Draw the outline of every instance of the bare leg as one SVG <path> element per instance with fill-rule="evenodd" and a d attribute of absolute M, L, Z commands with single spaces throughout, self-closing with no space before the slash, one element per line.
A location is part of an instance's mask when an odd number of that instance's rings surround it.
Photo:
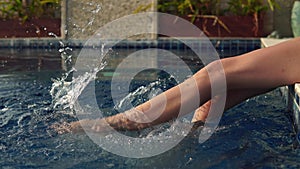
<path fill-rule="evenodd" d="M 205 122 L 206 119 L 208 115 L 211 105 L 211 100 L 208 101 L 197 109 L 196 109 L 192 119 L 191 122 L 196 123 L 194 122 L 202 121 L 200 122 Z"/>
<path fill-rule="evenodd" d="M 231 108 L 245 100 L 250 98 L 267 92 L 271 90 L 257 89 L 259 90 L 238 90 L 228 91 L 227 96 L 225 107 L 225 110 L 227 110 Z M 205 121 L 210 109 L 211 104 L 211 100 L 210 100 L 201 106 L 196 110 L 192 120 L 192 122 L 202 121 L 203 122 Z M 216 100 L 217 102 L 217 97 Z"/>
<path fill-rule="evenodd" d="M 232 96 L 228 106 L 235 104 L 249 97 L 280 86 L 292 84 L 296 82 L 300 82 L 300 71 L 299 67 L 300 61 L 300 37 L 269 48 L 262 49 L 236 57 L 224 59 L 221 60 L 226 76 L 227 85 L 227 91 L 238 91 L 243 92 L 249 90 L 252 92 L 244 94 L 231 94 L 239 96 L 235 101 L 235 96 Z M 165 122 L 177 117 L 181 105 L 185 105 L 193 101 L 196 96 L 197 92 L 184 93 L 187 97 L 182 101 L 180 87 L 187 88 L 189 89 L 191 81 L 195 80 L 197 84 L 197 88 L 200 95 L 201 99 L 198 105 L 191 106 L 185 111 L 188 113 L 205 103 L 215 96 L 211 96 L 211 86 L 209 77 L 207 70 L 213 70 L 209 76 L 219 76 L 220 70 L 214 70 L 215 66 L 219 62 L 214 62 L 205 67 L 207 69 L 202 69 L 189 79 L 175 87 L 172 88 L 152 99 L 136 107 L 137 110 L 150 117 L 157 113 L 157 110 L 165 106 L 160 116 L 151 122 L 147 123 L 138 123 L 128 120 L 123 113 L 111 117 L 107 117 L 106 120 L 111 126 L 117 129 L 123 129 L 136 130 Z M 101 131 L 103 118 L 99 120 L 86 120 L 81 124 L 89 127 L 92 125 L 93 130 L 97 131 Z M 78 123 L 74 123 L 70 126 L 75 130 L 79 128 Z M 167 101 L 166 105 L 161 105 L 161 100 L 164 100 L 165 97 Z"/>
<path fill-rule="evenodd" d="M 225 107 L 225 110 L 229 109 L 247 99 L 260 94 L 270 91 L 271 90 L 263 89 L 259 89 L 255 90 L 238 90 L 228 91 L 227 96 Z M 128 121 L 122 114 L 118 114 L 118 115 L 110 117 L 109 117 L 105 120 L 115 128 L 115 129 L 120 130 L 135 130 L 145 128 L 146 126 L 142 124 L 129 122 Z M 198 108 L 195 112 L 192 122 L 196 124 L 195 128 L 196 127 L 198 126 L 197 122 L 204 123 L 208 114 L 210 109 L 211 103 L 211 99 L 204 104 Z M 94 124 L 89 120 L 84 121 L 82 120 L 80 125 L 80 122 L 76 122 L 72 123 L 73 127 L 72 126 L 73 130 L 82 131 L 81 125 L 84 124 L 86 128 L 89 125 L 91 128 Z M 114 122 L 117 118 L 119 122 L 119 123 Z M 68 130 L 68 128 L 62 128 L 62 130 Z M 105 130 L 102 127 L 101 131 Z"/>

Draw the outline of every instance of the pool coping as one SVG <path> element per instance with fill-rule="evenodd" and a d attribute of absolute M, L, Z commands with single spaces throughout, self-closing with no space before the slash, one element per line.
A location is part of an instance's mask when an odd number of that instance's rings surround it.
<path fill-rule="evenodd" d="M 300 132 L 300 89 L 300 83 L 298 84 L 280 87 L 280 90 L 285 100 L 287 108 L 292 114 L 293 120 L 294 130 L 295 128 L 296 132 Z M 264 38 L 261 38 L 261 47 L 263 48 L 268 47 L 281 43 L 290 39 L 291 38 L 283 39 Z"/>

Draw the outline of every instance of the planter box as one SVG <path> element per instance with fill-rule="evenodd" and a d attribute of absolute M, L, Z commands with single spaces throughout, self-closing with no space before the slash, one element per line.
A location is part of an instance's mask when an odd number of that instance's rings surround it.
<path fill-rule="evenodd" d="M 218 23 L 214 24 L 215 20 L 215 19 L 211 18 L 207 18 L 199 17 L 192 23 L 195 25 L 207 35 L 205 36 L 212 37 L 259 37 L 266 36 L 267 34 L 263 32 L 263 19 L 259 19 L 258 22 L 258 29 L 256 33 L 255 29 L 256 27 L 255 25 L 254 18 L 251 16 L 218 16 L 218 19 L 223 22 L 230 31 L 230 33 L 219 24 Z M 157 23 L 165 23 L 167 22 L 164 18 L 159 18 L 159 22 Z M 186 16 L 185 16 L 181 18 L 183 18 L 190 21 L 192 19 Z M 170 30 L 168 31 L 173 32 L 177 30 Z M 169 28 L 164 28 L 167 29 Z"/>
<path fill-rule="evenodd" d="M 265 36 L 265 34 L 263 31 L 263 20 L 261 19 L 258 20 L 258 29 L 256 33 L 255 29 L 256 29 L 254 18 L 251 16 L 219 16 L 218 18 L 225 24 L 230 31 L 230 33 L 219 24 L 217 22 L 214 26 L 214 19 L 200 18 L 199 18 L 193 23 L 197 26 L 208 36 L 211 37 L 258 37 Z"/>
<path fill-rule="evenodd" d="M 61 37 L 61 19 L 55 19 L 43 18 L 41 19 L 32 19 L 27 21 L 23 23 L 18 20 L 0 20 L 0 38 L 14 38 L 35 37 L 53 37 L 53 35 L 49 35 L 49 33 L 52 33 L 59 37 L 60 35 Z"/>

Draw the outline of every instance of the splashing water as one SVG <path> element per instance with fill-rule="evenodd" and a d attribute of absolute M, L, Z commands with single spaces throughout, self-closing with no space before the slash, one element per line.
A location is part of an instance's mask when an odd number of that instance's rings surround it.
<path fill-rule="evenodd" d="M 72 81 L 68 81 L 69 77 L 75 72 L 77 71 L 73 65 L 73 59 L 72 48 L 66 46 L 61 40 L 60 42 L 61 48 L 58 50 L 62 59 L 64 62 L 64 68 L 66 71 L 61 78 L 57 79 L 52 79 L 53 83 L 50 92 L 51 97 L 52 95 L 52 107 L 55 109 L 60 109 L 64 110 L 64 114 L 75 115 L 74 108 L 75 103 L 82 92 L 90 82 L 96 78 L 96 74 L 106 66 L 106 61 L 103 61 L 104 55 L 106 52 L 104 49 L 106 44 L 102 44 L 99 59 L 101 61 L 99 65 L 93 69 L 82 74 L 77 77 L 72 77 Z M 51 34 L 54 36 L 56 34 Z"/>
<path fill-rule="evenodd" d="M 97 72 L 103 69 L 107 65 L 104 61 L 100 63 L 100 65 L 89 72 L 85 72 L 85 73 L 75 78 L 73 76 L 72 81 L 68 80 L 72 73 L 77 71 L 73 66 L 74 62 L 73 49 L 67 46 L 63 41 L 59 40 L 60 46 L 59 52 L 61 57 L 63 61 L 64 59 L 63 69 L 67 72 L 62 75 L 62 77 L 58 79 L 52 79 L 53 83 L 51 88 L 50 93 L 52 97 L 52 107 L 55 109 L 64 109 L 63 113 L 74 115 L 75 112 L 73 111 L 74 105 L 77 99 L 80 95 L 84 89 L 91 81 L 95 79 Z M 87 9 L 83 8 L 83 10 L 92 14 L 92 16 L 88 22 L 85 26 L 79 26 L 80 31 L 76 33 L 84 32 L 87 27 L 91 26 L 94 22 L 97 15 L 101 10 L 101 4 L 88 2 L 86 5 L 88 5 Z M 103 44 L 101 50 L 100 60 L 103 59 L 104 49 L 105 44 Z M 59 39 L 57 35 L 50 31 L 49 35 Z M 81 3 L 83 2 L 78 2 Z M 67 34 L 67 30 L 66 31 Z"/>
<path fill-rule="evenodd" d="M 131 108 L 131 105 L 134 100 L 140 96 L 147 96 L 149 97 L 144 99 L 142 98 L 138 100 L 137 101 L 139 105 L 141 102 L 145 102 L 148 99 L 150 99 L 158 95 L 163 92 L 163 90 L 167 89 L 168 88 L 166 83 L 169 82 L 174 81 L 174 76 L 170 75 L 170 76 L 164 79 L 160 79 L 160 78 L 146 85 L 143 85 L 139 87 L 133 91 L 128 93 L 124 98 L 117 102 L 113 109 L 115 109 L 123 111 L 127 111 L 126 110 Z M 161 88 L 162 86 L 162 90 Z"/>
<path fill-rule="evenodd" d="M 60 40 L 59 42 L 60 46 L 60 49 L 58 50 L 60 54 L 61 57 L 65 62 L 64 66 L 66 67 L 71 64 L 72 64 L 72 59 L 73 53 L 72 55 L 73 49 L 64 44 L 63 41 Z M 51 32 L 47 35 L 55 37 L 57 39 L 59 39 L 59 37 L 55 34 L 52 32 Z"/>
<path fill-rule="evenodd" d="M 123 107 L 128 107 L 125 105 L 131 104 L 131 101 L 138 95 L 143 95 L 150 91 L 151 89 L 157 85 L 159 85 L 159 81 L 155 81 L 151 83 L 150 84 L 145 86 L 141 86 L 134 91 L 129 93 L 113 107 L 116 109 L 121 109 Z"/>
<path fill-rule="evenodd" d="M 54 78 L 53 82 L 52 87 L 50 91 L 51 97 L 52 95 L 53 103 L 52 101 L 53 108 L 57 108 L 61 107 L 64 110 L 70 110 L 68 111 L 69 113 L 68 114 L 74 115 L 74 111 L 73 110 L 75 103 L 82 92 L 85 88 L 91 81 L 95 79 L 97 73 L 105 67 L 106 63 L 105 63 L 89 72 L 86 72 L 82 75 L 75 78 L 73 78 L 71 82 L 67 82 L 66 80 L 70 73 L 77 71 L 73 68 L 68 72 L 60 79 L 56 80 Z"/>

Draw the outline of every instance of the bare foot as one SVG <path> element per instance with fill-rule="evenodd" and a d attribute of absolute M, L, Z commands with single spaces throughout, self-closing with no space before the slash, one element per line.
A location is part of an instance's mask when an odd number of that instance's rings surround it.
<path fill-rule="evenodd" d="M 104 133 L 102 134 L 108 133 L 108 132 L 113 130 L 113 128 L 121 130 L 128 129 L 130 130 L 131 128 L 137 130 L 141 128 L 145 128 L 144 126 L 140 127 L 141 124 L 132 123 L 131 126 L 127 119 L 122 116 L 122 114 L 119 114 L 112 117 L 105 119 L 97 119 L 93 120 L 87 119 L 73 122 L 69 123 L 65 122 L 61 124 L 55 124 L 51 126 L 58 134 L 71 133 L 80 133 L 87 132 Z M 211 101 L 208 101 L 196 110 L 193 118 L 192 121 L 194 123 L 194 127 L 198 128 L 199 126 L 203 125 L 208 115 L 211 104 Z M 109 126 L 108 123 L 111 125 L 113 126 Z"/>
<path fill-rule="evenodd" d="M 208 115 L 210 108 L 211 104 L 211 100 L 207 102 L 200 107 L 196 110 L 192 120 L 193 123 L 198 122 L 198 121 L 205 122 L 206 119 Z"/>
<path fill-rule="evenodd" d="M 65 122 L 61 124 L 55 124 L 51 126 L 58 134 L 73 133 L 94 132 L 97 133 L 107 133 L 107 132 L 112 130 L 112 128 L 108 126 L 105 120 L 106 119 L 95 119 L 97 120 L 83 119 L 85 120 L 81 120 L 69 123 Z"/>
<path fill-rule="evenodd" d="M 50 126 L 50 128 L 54 129 L 58 134 L 63 134 L 72 132 L 71 131 L 71 127 L 70 123 L 64 122 L 65 123 L 60 124 L 62 123 L 56 123 Z"/>

